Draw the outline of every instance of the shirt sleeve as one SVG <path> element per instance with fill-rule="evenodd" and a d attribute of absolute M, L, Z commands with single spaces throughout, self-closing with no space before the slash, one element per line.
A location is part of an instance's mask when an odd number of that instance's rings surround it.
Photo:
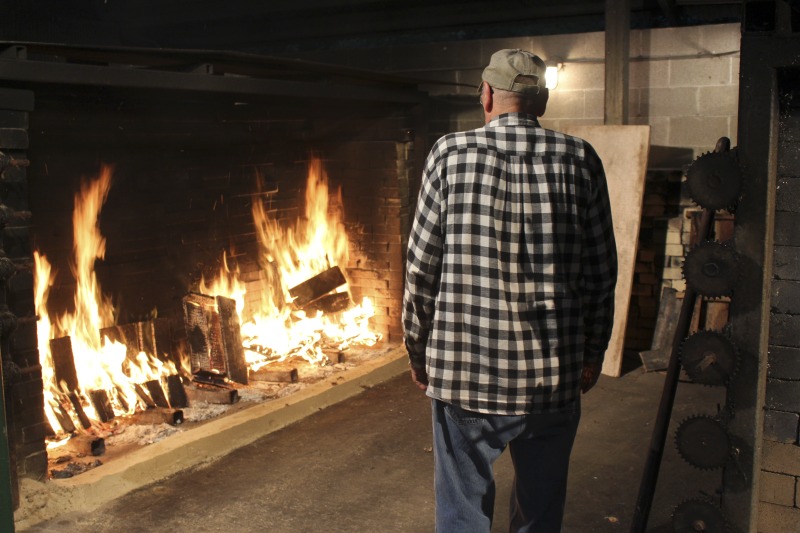
<path fill-rule="evenodd" d="M 584 228 L 582 265 L 584 285 L 583 304 L 586 336 L 584 358 L 586 362 L 602 363 L 612 333 L 614 317 L 615 289 L 617 278 L 617 254 L 610 203 L 606 179 L 602 164 L 595 151 L 591 148 L 587 160 L 593 183 Z"/>
<path fill-rule="evenodd" d="M 434 314 L 436 295 L 438 291 L 443 245 L 441 222 L 442 197 L 441 190 L 442 181 L 437 164 L 436 147 L 433 149 L 427 159 L 408 243 L 405 286 L 403 306 L 403 319 L 405 342 L 411 365 L 419 368 L 425 366 L 425 350 Z"/>

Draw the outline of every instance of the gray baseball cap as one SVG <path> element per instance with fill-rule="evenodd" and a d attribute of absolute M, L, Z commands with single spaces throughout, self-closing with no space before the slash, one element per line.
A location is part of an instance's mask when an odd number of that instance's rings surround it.
<path fill-rule="evenodd" d="M 542 88 L 545 88 L 545 76 L 546 66 L 543 60 L 537 56 L 529 52 L 518 49 L 504 49 L 496 52 L 492 55 L 489 64 L 482 73 L 482 79 L 494 88 L 526 94 L 538 94 Z"/>

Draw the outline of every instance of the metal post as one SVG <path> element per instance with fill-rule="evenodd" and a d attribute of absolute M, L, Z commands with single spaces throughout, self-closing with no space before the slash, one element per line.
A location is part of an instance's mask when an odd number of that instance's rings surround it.
<path fill-rule="evenodd" d="M 2 364 L 0 364 L 0 530 L 4 533 L 14 533 L 14 513 L 11 487 L 10 454 L 9 443 L 5 412 L 4 390 Z"/>

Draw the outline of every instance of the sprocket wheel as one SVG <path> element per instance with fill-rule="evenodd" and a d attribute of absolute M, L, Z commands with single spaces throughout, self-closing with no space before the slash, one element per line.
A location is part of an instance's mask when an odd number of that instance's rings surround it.
<path fill-rule="evenodd" d="M 713 386 L 726 385 L 734 374 L 738 367 L 738 352 L 732 341 L 726 336 L 718 332 L 705 330 L 692 334 L 684 340 L 681 346 L 680 359 L 685 372 L 694 383 Z"/>
<path fill-rule="evenodd" d="M 693 201 L 703 208 L 716 211 L 723 209 L 733 211 L 738 203 L 742 186 L 742 173 L 734 152 L 709 152 L 698 157 L 689 167 L 686 173 L 686 183 L 689 194 Z"/>
<path fill-rule="evenodd" d="M 719 297 L 731 295 L 738 280 L 739 274 L 739 259 L 734 247 L 728 244 L 715 241 L 704 241 L 687 253 L 684 262 L 683 272 L 687 283 L 699 294 L 709 297 Z"/>
<path fill-rule="evenodd" d="M 695 533 L 699 532 L 712 533 L 725 533 L 729 531 L 729 526 L 725 516 L 719 508 L 711 501 L 704 499 L 697 498 L 686 500 L 677 506 L 673 512 L 672 519 L 673 531 L 676 533 Z"/>
<path fill-rule="evenodd" d="M 731 442 L 727 430 L 717 419 L 703 415 L 695 415 L 684 420 L 677 429 L 675 439 L 678 451 L 682 458 L 695 467 L 702 470 L 710 470 L 720 468 L 725 465 L 731 454 Z"/>

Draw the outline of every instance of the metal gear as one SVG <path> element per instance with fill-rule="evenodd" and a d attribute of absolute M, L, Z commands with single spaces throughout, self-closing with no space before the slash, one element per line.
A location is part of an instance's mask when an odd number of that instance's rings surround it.
<path fill-rule="evenodd" d="M 672 524 L 674 533 L 695 533 L 699 532 L 712 533 L 724 533 L 729 531 L 729 525 L 724 514 L 712 501 L 704 499 L 697 498 L 686 500 L 675 507 L 672 517 Z"/>
<path fill-rule="evenodd" d="M 703 208 L 716 211 L 723 209 L 733 211 L 738 203 L 742 186 L 742 172 L 734 152 L 722 151 L 705 153 L 697 158 L 688 168 L 686 174 L 686 183 L 689 194 L 693 201 Z"/>
<path fill-rule="evenodd" d="M 686 373 L 694 383 L 713 386 L 726 385 L 739 366 L 738 352 L 732 341 L 726 336 L 719 332 L 704 330 L 691 335 L 682 342 L 680 353 L 680 361 Z"/>
<path fill-rule="evenodd" d="M 709 416 L 701 415 L 694 415 L 682 421 L 676 432 L 675 439 L 678 451 L 682 458 L 695 467 L 702 470 L 710 470 L 720 468 L 725 465 L 731 455 L 732 446 L 728 432 L 718 420 Z"/>
<path fill-rule="evenodd" d="M 731 245 L 715 241 L 704 241 L 688 252 L 685 258 L 683 272 L 687 283 L 699 294 L 709 297 L 718 297 L 731 295 L 738 279 L 739 269 L 739 261 L 737 253 Z"/>

